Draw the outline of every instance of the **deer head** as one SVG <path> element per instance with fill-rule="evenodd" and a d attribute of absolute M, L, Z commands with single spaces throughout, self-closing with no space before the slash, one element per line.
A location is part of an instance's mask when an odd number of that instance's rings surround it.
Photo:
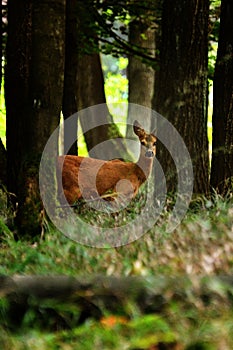
<path fill-rule="evenodd" d="M 145 131 L 137 120 L 135 120 L 133 125 L 134 133 L 138 136 L 141 146 L 141 151 L 145 152 L 144 155 L 144 156 L 148 158 L 152 158 L 155 157 L 156 153 L 156 147 L 157 139 L 155 135 L 155 130 L 154 130 L 149 134 L 145 132 Z"/>

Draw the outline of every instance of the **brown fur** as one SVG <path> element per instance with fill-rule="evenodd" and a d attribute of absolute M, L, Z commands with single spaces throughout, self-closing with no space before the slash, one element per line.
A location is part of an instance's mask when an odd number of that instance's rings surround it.
<path fill-rule="evenodd" d="M 107 193 L 116 192 L 116 184 L 121 180 L 128 180 L 132 183 L 130 187 L 125 181 L 117 189 L 122 194 L 128 196 L 132 190 L 133 192 L 133 197 L 135 197 L 141 184 L 145 182 L 151 171 L 153 161 L 156 151 L 155 143 L 157 138 L 152 134 L 147 134 L 141 127 L 139 123 L 135 121 L 134 126 L 134 131 L 138 136 L 140 141 L 145 145 L 141 146 L 141 150 L 140 157 L 137 163 L 130 162 L 126 162 L 116 159 L 108 161 L 100 160 L 92 158 L 68 155 L 58 157 L 57 166 L 57 175 L 62 177 L 62 184 L 65 197 L 68 203 L 71 204 L 82 198 L 82 193 L 85 189 L 85 198 L 94 198 L 98 195 L 101 196 Z M 153 156 L 146 157 L 145 152 L 149 150 L 152 152 Z M 58 190 L 60 194 L 63 189 L 60 188 Z"/>

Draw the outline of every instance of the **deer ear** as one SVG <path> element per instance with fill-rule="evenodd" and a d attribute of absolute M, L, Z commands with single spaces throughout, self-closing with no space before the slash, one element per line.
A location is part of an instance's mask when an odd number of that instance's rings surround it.
<path fill-rule="evenodd" d="M 134 133 L 138 136 L 140 136 L 144 135 L 145 131 L 142 127 L 140 123 L 136 120 L 135 119 L 133 127 L 134 131 Z"/>
<path fill-rule="evenodd" d="M 155 138 L 157 133 L 157 128 L 154 128 L 151 133 Z"/>

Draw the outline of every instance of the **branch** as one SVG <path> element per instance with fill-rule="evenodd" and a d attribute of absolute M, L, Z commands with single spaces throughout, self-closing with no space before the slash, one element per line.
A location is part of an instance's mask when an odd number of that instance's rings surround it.
<path fill-rule="evenodd" d="M 117 46 L 118 48 L 126 50 L 129 53 L 133 54 L 150 62 L 156 63 L 156 58 L 152 55 L 145 54 L 141 49 L 141 48 L 135 45 L 133 46 L 128 43 L 128 42 L 118 35 L 115 31 L 110 28 L 109 27 L 103 19 L 102 17 L 96 9 L 92 8 L 91 10 L 94 18 L 97 22 L 105 31 L 111 38 L 113 38 L 118 45 Z M 108 40 L 101 37 L 98 37 L 99 41 L 102 42 L 106 43 L 111 45 L 112 43 Z M 142 49 L 145 50 L 145 48 Z"/>

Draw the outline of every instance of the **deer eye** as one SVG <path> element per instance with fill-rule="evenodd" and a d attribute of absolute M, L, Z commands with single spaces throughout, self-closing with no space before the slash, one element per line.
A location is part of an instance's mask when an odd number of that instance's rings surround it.
<path fill-rule="evenodd" d="M 141 141 L 141 145 L 146 146 L 146 142 L 145 141 Z"/>
<path fill-rule="evenodd" d="M 157 142 L 155 141 L 153 144 L 153 146 L 156 146 Z"/>

